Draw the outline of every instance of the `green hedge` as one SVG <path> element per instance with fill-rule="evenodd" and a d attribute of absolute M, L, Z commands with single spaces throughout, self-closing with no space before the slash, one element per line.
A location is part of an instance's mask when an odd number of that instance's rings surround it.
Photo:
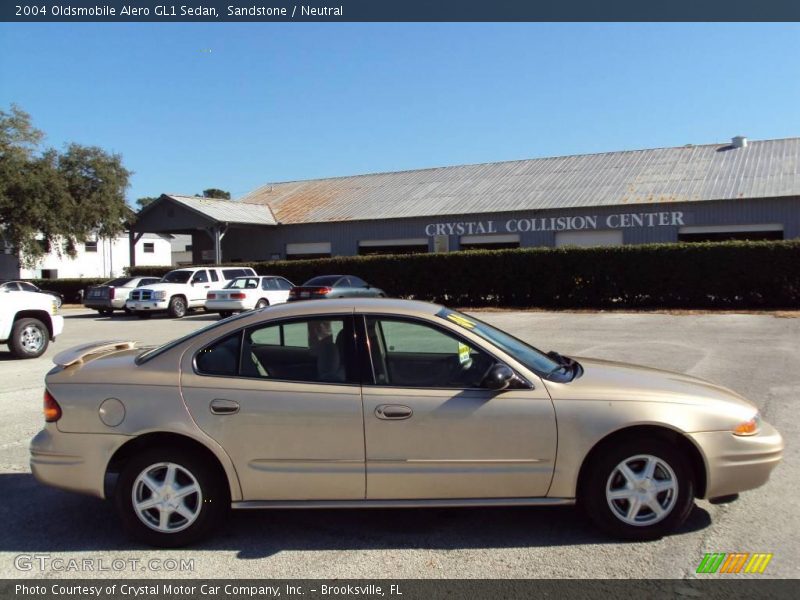
<path fill-rule="evenodd" d="M 104 278 L 40 279 L 35 279 L 27 280 L 40 288 L 61 293 L 65 303 L 80 303 L 80 291 L 85 289 L 93 285 L 98 285 L 107 281 L 112 278 Z"/>
<path fill-rule="evenodd" d="M 421 299 L 463 307 L 628 308 L 800 308 L 800 241 L 764 242 L 682 243 L 586 248 L 530 248 L 433 254 L 343 257 L 309 260 L 238 263 L 234 266 L 251 266 L 260 274 L 281 274 L 297 284 L 317 275 L 339 273 L 354 274 L 383 289 L 391 296 Z M 137 275 L 161 275 L 172 267 L 133 267 L 130 272 Z"/>

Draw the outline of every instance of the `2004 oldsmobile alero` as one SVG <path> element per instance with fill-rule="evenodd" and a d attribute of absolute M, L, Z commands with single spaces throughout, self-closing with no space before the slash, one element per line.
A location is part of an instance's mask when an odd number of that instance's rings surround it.
<path fill-rule="evenodd" d="M 579 504 L 599 526 L 616 537 L 650 540 L 672 531 L 686 519 L 695 499 L 726 496 L 764 484 L 782 456 L 781 434 L 759 417 L 756 407 L 728 389 L 681 374 L 592 359 L 575 359 L 540 351 L 481 321 L 433 304 L 385 299 L 318 300 L 277 306 L 232 317 L 157 348 L 137 349 L 131 341 L 88 344 L 56 355 L 56 367 L 46 376 L 45 427 L 31 443 L 31 470 L 43 483 L 101 497 L 112 494 L 127 531 L 153 546 L 180 546 L 206 535 L 230 508 L 386 507 Z"/>

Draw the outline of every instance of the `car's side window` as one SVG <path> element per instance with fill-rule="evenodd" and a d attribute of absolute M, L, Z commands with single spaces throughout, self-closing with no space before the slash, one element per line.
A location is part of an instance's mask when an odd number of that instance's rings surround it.
<path fill-rule="evenodd" d="M 350 317 L 324 316 L 292 321 L 267 324 L 250 328 L 245 331 L 242 352 L 242 367 L 241 372 L 243 376 L 305 382 L 345 383 L 358 381 L 353 368 L 353 337 Z"/>
<path fill-rule="evenodd" d="M 289 281 L 283 278 L 278 278 L 277 280 L 279 288 L 279 289 L 286 290 L 290 290 L 293 286 Z"/>
<path fill-rule="evenodd" d="M 239 372 L 240 349 L 242 332 L 241 331 L 217 341 L 203 349 L 197 354 L 195 362 L 198 372 L 211 375 L 236 376 Z"/>
<path fill-rule="evenodd" d="M 211 281 L 215 282 L 219 280 L 218 274 L 217 274 L 216 270 L 212 269 L 209 271 Z"/>
<path fill-rule="evenodd" d="M 382 317 L 366 317 L 367 336 L 376 385 L 407 387 L 447 388 L 478 388 L 494 362 L 489 355 L 438 327 L 417 321 Z"/>
<path fill-rule="evenodd" d="M 193 282 L 199 283 L 203 283 L 208 282 L 208 278 L 207 273 L 205 270 L 201 270 L 196 272 L 192 279 Z"/>

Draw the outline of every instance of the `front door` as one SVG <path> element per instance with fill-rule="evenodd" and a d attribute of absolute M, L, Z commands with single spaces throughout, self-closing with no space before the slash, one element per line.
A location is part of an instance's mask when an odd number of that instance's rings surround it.
<path fill-rule="evenodd" d="M 192 416 L 200 427 L 223 447 L 233 461 L 240 480 L 244 500 L 341 500 L 364 499 L 365 479 L 363 421 L 360 385 L 352 367 L 354 350 L 352 316 L 333 315 L 267 323 L 238 332 L 183 357 L 182 392 Z"/>
<path fill-rule="evenodd" d="M 535 381 L 531 389 L 509 389 L 499 392 L 480 387 L 485 374 L 496 361 L 487 353 L 449 331 L 430 322 L 392 317 L 368 316 L 364 320 L 373 382 L 363 387 L 368 499 L 499 498 L 546 496 L 552 476 L 556 451 L 556 425 L 553 404 L 541 381 Z"/>

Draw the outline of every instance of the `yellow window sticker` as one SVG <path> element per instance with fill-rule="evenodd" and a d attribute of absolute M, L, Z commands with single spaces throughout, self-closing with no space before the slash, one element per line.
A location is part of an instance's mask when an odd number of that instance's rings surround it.
<path fill-rule="evenodd" d="M 464 365 L 470 361 L 470 347 L 464 344 L 460 343 L 458 345 L 459 364 Z"/>

